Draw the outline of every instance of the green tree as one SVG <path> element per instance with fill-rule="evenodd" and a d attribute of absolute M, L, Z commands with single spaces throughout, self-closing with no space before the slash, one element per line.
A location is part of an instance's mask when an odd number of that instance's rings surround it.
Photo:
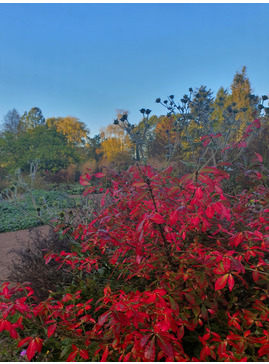
<path fill-rule="evenodd" d="M 194 92 L 192 100 L 190 103 L 190 110 L 193 118 L 196 124 L 200 126 L 205 126 L 209 124 L 213 110 L 213 104 L 214 100 L 213 96 L 213 92 L 205 86 L 202 86 Z"/>
<path fill-rule="evenodd" d="M 20 127 L 21 131 L 25 132 L 36 127 L 37 126 L 46 124 L 45 123 L 45 119 L 40 108 L 36 107 L 33 107 L 28 113 L 25 111 L 21 118 L 20 123 Z"/>
<path fill-rule="evenodd" d="M 19 168 L 23 171 L 28 171 L 29 167 L 29 161 L 36 159 L 40 159 L 39 166 L 39 170 L 48 170 L 54 172 L 58 171 L 67 167 L 71 164 L 79 163 L 80 159 L 80 156 L 76 148 L 69 144 L 67 138 L 62 134 L 57 132 L 56 128 L 49 128 L 45 125 L 40 125 L 32 129 L 30 129 L 24 133 L 21 133 L 17 136 L 9 132 L 2 133 L 0 140 L 0 149 L 1 167 L 6 169 L 7 172 L 11 172 Z"/>
<path fill-rule="evenodd" d="M 88 142 L 86 145 L 86 146 L 88 157 L 97 161 L 100 159 L 101 155 L 100 149 L 101 147 L 101 137 L 99 133 L 92 138 L 88 138 Z"/>

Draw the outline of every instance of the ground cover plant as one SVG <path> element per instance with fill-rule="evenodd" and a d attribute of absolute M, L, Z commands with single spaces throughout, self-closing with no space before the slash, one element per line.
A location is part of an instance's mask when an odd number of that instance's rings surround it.
<path fill-rule="evenodd" d="M 49 298 L 41 301 L 36 298 L 31 285 L 26 284 L 13 287 L 7 282 L 2 285 L 0 309 L 0 330 L 5 341 L 16 342 L 15 358 L 22 357 L 30 361 L 240 361 L 268 361 L 269 355 L 269 236 L 268 232 L 269 208 L 268 172 L 263 166 L 263 157 L 257 153 L 253 155 L 253 164 L 239 176 L 243 188 L 234 195 L 224 190 L 225 183 L 229 178 L 228 169 L 234 166 L 227 162 L 221 162 L 213 166 L 207 166 L 181 177 L 175 175 L 171 166 L 161 172 L 148 165 L 133 165 L 127 172 L 108 170 L 92 175 L 88 173 L 81 177 L 81 183 L 85 188 L 84 195 L 105 191 L 101 201 L 101 210 L 96 213 L 91 220 L 76 227 L 59 220 L 57 228 L 62 235 L 71 238 L 71 251 L 45 252 L 45 263 L 49 264 L 53 260 L 59 264 L 59 269 L 69 269 L 77 279 L 55 293 L 51 292 Z M 243 148 L 241 142 L 235 142 L 229 148 Z M 100 187 L 91 184 L 92 178 L 100 180 Z M 260 127 L 258 120 L 253 120 L 252 129 Z"/>
<path fill-rule="evenodd" d="M 74 208 L 76 205 L 76 201 L 68 196 L 65 192 L 57 191 L 31 190 L 31 193 L 27 193 L 20 195 L 13 196 L 9 194 L 8 198 L 2 199 L 0 202 L 0 213 L 1 217 L 0 226 L 0 232 L 16 231 L 17 230 L 29 228 L 37 226 L 41 224 L 49 223 L 52 219 L 57 217 L 59 211 L 68 208 Z M 11 191 L 9 188 L 9 193 L 13 191 L 11 186 Z"/>

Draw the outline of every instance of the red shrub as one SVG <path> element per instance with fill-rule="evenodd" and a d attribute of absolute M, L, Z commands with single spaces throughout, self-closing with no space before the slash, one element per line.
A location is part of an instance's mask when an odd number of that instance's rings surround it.
<path fill-rule="evenodd" d="M 96 174 L 97 179 L 106 177 L 110 184 L 102 201 L 103 205 L 107 194 L 112 196 L 112 203 L 103 209 L 89 225 L 77 227 L 72 236 L 81 244 L 73 253 L 47 254 L 46 260 L 54 259 L 60 263 L 70 265 L 72 269 L 94 275 L 106 265 L 110 266 L 122 289 L 115 289 L 107 283 L 100 297 L 81 297 L 81 291 L 65 294 L 60 300 L 49 299 L 38 304 L 26 303 L 25 297 L 11 301 L 13 290 L 4 285 L 1 295 L 5 298 L 0 305 L 2 316 L 0 330 L 7 330 L 13 338 L 17 339 L 16 333 L 23 330 L 25 320 L 39 321 L 35 333 L 19 342 L 19 346 L 27 339 L 30 343 L 28 359 L 41 350 L 42 342 L 53 345 L 52 340 L 61 342 L 65 337 L 72 337 L 73 345 L 62 359 L 70 361 L 80 358 L 87 360 L 90 352 L 96 360 L 107 361 L 249 361 L 267 360 L 269 356 L 268 259 L 269 255 L 268 214 L 268 191 L 259 175 L 260 184 L 251 192 L 244 191 L 238 196 L 226 195 L 222 189 L 222 180 L 230 178 L 222 168 L 208 167 L 193 175 L 187 175 L 180 179 L 171 176 L 172 167 L 160 173 L 149 166 L 135 166 L 120 174 L 110 171 Z M 6 324 L 17 311 L 21 316 L 17 322 Z M 82 184 L 86 185 L 91 176 L 81 177 Z"/>

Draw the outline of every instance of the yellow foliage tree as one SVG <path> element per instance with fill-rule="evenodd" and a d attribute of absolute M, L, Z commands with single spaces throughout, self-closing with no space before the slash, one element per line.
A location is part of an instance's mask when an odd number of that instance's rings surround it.
<path fill-rule="evenodd" d="M 101 142 L 101 146 L 99 152 L 103 154 L 103 158 L 109 163 L 116 162 L 127 162 L 131 161 L 131 153 L 132 145 L 129 137 L 122 128 L 121 129 L 118 125 L 110 124 L 108 126 L 100 130 Z"/>
<path fill-rule="evenodd" d="M 227 103 L 235 106 L 238 112 L 235 118 L 240 124 L 237 134 L 237 138 L 240 138 L 247 125 L 251 123 L 255 119 L 256 115 L 256 108 L 259 102 L 259 98 L 253 94 L 252 95 L 252 90 L 251 85 L 246 73 L 246 67 L 244 66 L 241 72 L 236 72 L 231 87 L 231 95 L 228 96 Z"/>
<path fill-rule="evenodd" d="M 55 127 L 57 131 L 58 132 L 64 134 L 67 138 L 69 142 L 77 145 L 84 144 L 86 140 L 89 133 L 89 132 L 85 124 L 86 123 L 81 122 L 78 118 L 70 116 L 66 116 L 68 117 L 64 117 L 50 118 L 46 120 L 48 127 Z"/>

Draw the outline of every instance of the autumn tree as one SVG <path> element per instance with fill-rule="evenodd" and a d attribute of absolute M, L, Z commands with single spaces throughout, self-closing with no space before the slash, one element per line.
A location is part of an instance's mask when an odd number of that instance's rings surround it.
<path fill-rule="evenodd" d="M 57 131 L 57 132 L 61 133 L 66 136 L 67 140 L 77 146 L 85 144 L 87 140 L 89 132 L 84 122 L 80 121 L 78 118 L 70 116 L 66 116 L 68 117 L 57 117 L 49 118 L 46 120 L 46 124 L 51 128 L 51 127 L 55 127 Z"/>
<path fill-rule="evenodd" d="M 175 119 L 175 116 L 167 116 L 161 115 L 157 120 L 154 132 L 154 139 L 152 143 L 150 151 L 150 155 L 154 157 L 163 158 L 165 157 L 165 155 L 169 154 L 169 146 L 173 143 L 175 142 L 176 135 L 175 131 L 173 131 Z"/>
<path fill-rule="evenodd" d="M 246 73 L 246 67 L 244 66 L 240 72 L 236 72 L 231 87 L 231 93 L 228 98 L 228 103 L 236 112 L 236 118 L 240 123 L 240 127 L 238 131 L 238 137 L 240 137 L 244 128 L 257 116 L 257 107 L 260 101 L 258 96 L 254 95 L 251 86 L 249 79 Z"/>
<path fill-rule="evenodd" d="M 121 161 L 131 163 L 131 151 L 132 145 L 130 139 L 123 129 L 118 126 L 120 125 L 110 124 L 108 126 L 100 130 L 101 144 L 99 152 L 103 154 L 103 159 L 107 161 L 108 163 Z"/>
<path fill-rule="evenodd" d="M 228 90 L 221 86 L 218 91 L 214 100 L 213 105 L 213 110 L 211 116 L 212 122 L 213 120 L 213 125 L 216 127 L 221 124 L 222 124 L 224 120 L 224 116 L 223 116 L 225 108 L 227 107 L 228 99 L 229 93 L 228 95 Z"/>

